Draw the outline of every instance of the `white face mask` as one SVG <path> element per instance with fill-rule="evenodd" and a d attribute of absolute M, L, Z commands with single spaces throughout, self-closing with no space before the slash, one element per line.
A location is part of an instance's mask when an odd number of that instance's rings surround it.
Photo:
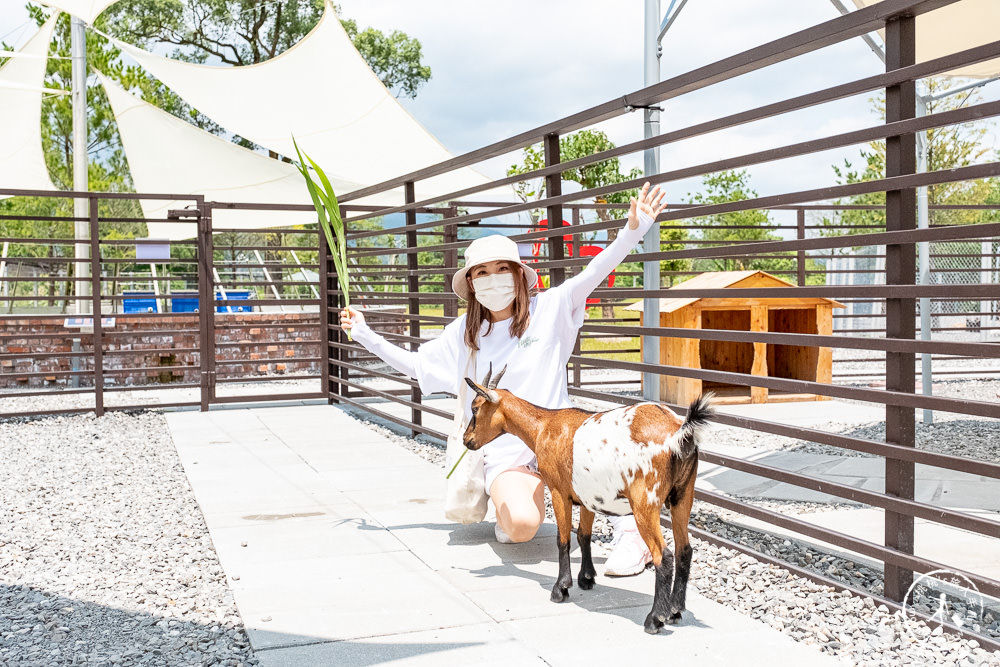
<path fill-rule="evenodd" d="M 472 280 L 476 300 L 490 311 L 501 311 L 511 304 L 515 297 L 514 275 L 510 273 L 500 273 L 477 278 Z"/>

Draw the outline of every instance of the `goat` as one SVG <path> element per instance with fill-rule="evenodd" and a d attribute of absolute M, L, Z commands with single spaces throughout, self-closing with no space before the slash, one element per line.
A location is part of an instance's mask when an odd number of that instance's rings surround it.
<path fill-rule="evenodd" d="M 684 421 L 662 404 L 645 403 L 594 413 L 574 408 L 550 409 L 537 406 L 497 387 L 506 367 L 491 381 L 492 365 L 481 385 L 469 378 L 464 379 L 477 394 L 472 405 L 472 415 L 462 440 L 469 450 L 479 449 L 503 433 L 513 433 L 536 453 L 539 473 L 550 490 L 558 528 L 559 574 L 550 596 L 553 602 L 564 602 L 573 583 L 569 547 L 573 504 L 581 507 L 577 538 L 583 556 L 577 584 L 586 591 L 594 587 L 596 571 L 591 558 L 591 542 L 594 511 L 620 516 L 632 512 L 642 538 L 651 552 L 655 573 L 654 602 L 643 626 L 647 633 L 656 634 L 663 625 L 677 623 L 684 608 L 692 554 L 688 533 L 698 462 L 697 436 L 713 413 L 710 394 L 700 396 L 691 405 Z M 676 557 L 665 546 L 660 524 L 660 508 L 666 503 L 669 507 Z"/>

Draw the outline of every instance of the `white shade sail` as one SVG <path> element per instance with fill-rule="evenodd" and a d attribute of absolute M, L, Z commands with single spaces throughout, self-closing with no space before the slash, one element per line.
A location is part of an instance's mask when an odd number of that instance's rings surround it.
<path fill-rule="evenodd" d="M 83 20 L 83 21 L 91 25 L 103 10 L 119 0 L 39 0 L 40 3 L 59 10 Z"/>
<path fill-rule="evenodd" d="M 46 90 L 43 86 L 47 63 L 45 59 L 56 20 L 55 15 L 46 21 L 39 30 L 20 51 L 30 57 L 10 59 L 0 70 L 0 108 L 2 115 L 0 126 L 0 183 L 4 188 L 21 189 L 54 190 L 44 158 L 41 140 L 41 113 L 42 95 Z"/>
<path fill-rule="evenodd" d="M 180 195 L 203 195 L 207 201 L 312 205 L 304 180 L 294 166 L 251 151 L 198 128 L 134 96 L 106 77 L 98 75 L 112 106 L 137 192 L 163 192 Z M 310 223 L 316 221 L 315 213 L 241 210 L 215 210 L 212 222 L 218 227 L 245 229 Z M 149 222 L 149 237 L 174 239 L 191 237 L 194 233 L 192 225 Z M 168 209 L 184 208 L 191 200 L 173 200 L 142 200 L 143 213 L 148 218 L 166 218 Z M 333 178 L 333 185 L 338 194 L 357 189 L 359 184 Z M 382 202 L 365 199 L 364 203 L 388 205 L 398 200 L 399 194 L 381 195 Z"/>
<path fill-rule="evenodd" d="M 964 0 L 916 17 L 917 50 L 916 61 L 922 62 L 995 41 L 1000 40 L 1000 0 Z M 950 71 L 947 76 L 977 78 L 990 78 L 1000 75 L 1000 58 Z M 875 4 L 882 0 L 852 0 L 858 9 Z M 879 31 L 884 40 L 884 31 Z"/>
<path fill-rule="evenodd" d="M 115 44 L 199 111 L 232 132 L 280 154 L 294 158 L 293 133 L 299 144 L 324 170 L 368 186 L 452 158 L 451 154 L 401 106 L 361 58 L 328 3 L 323 18 L 308 35 L 282 54 L 261 64 L 237 67 L 221 67 L 189 63 L 165 58 L 116 40 Z M 464 168 L 417 185 L 417 198 L 425 199 L 489 181 L 472 169 Z"/>

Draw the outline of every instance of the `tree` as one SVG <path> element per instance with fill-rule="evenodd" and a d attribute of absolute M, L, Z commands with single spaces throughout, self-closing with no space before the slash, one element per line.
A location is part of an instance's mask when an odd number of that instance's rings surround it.
<path fill-rule="evenodd" d="M 93 84 L 88 89 L 88 181 L 90 190 L 110 192 L 131 191 L 132 186 L 113 115 L 103 89 Z M 5 233 L 13 237 L 40 239 L 73 238 L 73 222 L 65 220 L 38 221 L 38 217 L 66 218 L 73 215 L 72 200 L 55 198 L 14 197 L 0 201 L 0 213 L 23 218 L 4 222 Z M 43 99 L 41 123 L 42 147 L 51 180 L 60 189 L 73 189 L 73 167 L 72 110 L 70 96 L 48 96 Z M 70 17 L 64 13 L 57 21 L 49 51 L 54 58 L 48 59 L 45 87 L 70 90 L 72 86 L 70 35 Z M 58 260 L 75 255 L 71 244 L 35 243 L 20 243 L 11 245 L 9 256 L 28 258 L 47 275 L 64 278 L 73 276 L 72 265 Z M 120 53 L 103 37 L 94 33 L 87 41 L 87 61 L 116 80 L 122 80 L 127 74 L 119 59 Z M 142 217 L 136 200 L 102 200 L 99 210 L 101 217 L 122 218 Z M 101 238 L 129 238 L 145 235 L 145 223 L 105 222 L 101 226 Z M 42 7 L 29 4 L 27 8 L 32 19 L 41 26 L 49 16 Z M 124 246 L 104 249 L 107 258 L 123 258 Z M 54 279 L 49 285 L 49 295 L 54 294 L 56 283 Z M 123 266 L 115 264 L 115 272 Z"/>
<path fill-rule="evenodd" d="M 185 0 L 134 0 L 116 3 L 106 13 L 108 24 L 119 38 L 142 45 L 161 43 L 175 45 L 172 57 L 193 62 L 205 62 L 212 59 L 234 66 L 262 63 L 286 51 L 315 27 L 324 12 L 324 0 Z M 419 41 L 397 30 L 387 35 L 374 28 L 359 29 L 354 19 L 341 19 L 342 25 L 361 55 L 387 88 L 398 96 L 415 97 L 419 88 L 431 78 L 431 68 L 421 63 L 422 47 Z M 335 5 L 336 14 L 341 15 L 340 7 Z"/>
<path fill-rule="evenodd" d="M 618 157 L 605 160 L 570 169 L 561 173 L 563 180 L 579 183 L 583 190 L 599 188 L 638 178 L 642 175 L 641 169 L 635 168 L 623 174 Z M 612 149 L 616 147 L 604 132 L 596 130 L 583 130 L 560 138 L 560 162 L 567 162 Z M 638 189 L 631 188 L 596 197 L 592 200 L 597 204 L 622 204 L 621 208 L 598 208 L 594 211 L 599 221 L 608 221 L 626 216 L 630 198 L 636 196 Z M 517 175 L 544 168 L 545 161 L 542 143 L 524 148 L 522 162 L 507 169 L 507 176 Z M 514 185 L 515 193 L 525 202 L 542 200 L 545 196 L 545 182 L 543 178 L 530 181 L 522 181 Z M 611 306 L 605 305 L 603 316 L 609 319 L 614 317 Z M 541 216 L 541 209 L 531 211 L 533 222 L 537 223 Z M 614 241 L 618 229 L 608 229 L 608 242 Z"/>
<path fill-rule="evenodd" d="M 990 129 L 983 123 L 966 123 L 928 129 L 926 133 L 928 172 L 951 169 L 974 164 L 990 151 L 983 141 Z M 984 179 L 938 184 L 927 187 L 930 224 L 967 224 L 985 220 L 983 212 L 974 210 L 934 210 L 935 205 L 984 204 L 998 179 Z M 833 166 L 838 184 L 850 184 L 885 178 L 885 141 L 875 141 L 860 152 L 866 166 L 860 172 L 847 160 L 843 166 Z M 883 210 L 845 210 L 823 219 L 826 234 L 862 233 L 874 231 L 871 226 L 885 228 L 885 215 Z M 927 115 L 963 108 L 982 99 L 971 93 L 964 95 L 943 96 L 938 99 L 929 99 L 926 109 Z M 884 191 L 835 200 L 836 205 L 862 205 L 883 207 L 885 203 Z M 931 98 L 941 95 L 962 82 L 944 78 L 926 79 L 924 97 Z M 885 102 L 883 97 L 872 98 L 873 110 L 885 119 Z"/>
<path fill-rule="evenodd" d="M 568 170 L 562 173 L 562 179 L 579 183 L 586 190 L 611 185 L 640 177 L 642 171 L 634 167 L 628 174 L 622 174 L 619 158 L 610 159 Z M 568 162 L 616 147 L 603 131 L 583 130 L 560 138 L 560 152 L 561 162 Z M 624 215 L 630 198 L 638 193 L 634 188 L 594 198 L 595 204 L 620 203 L 624 205 L 622 209 L 596 209 L 598 220 L 607 221 Z M 545 160 L 542 143 L 524 148 L 522 162 L 507 169 L 507 176 L 522 174 L 544 168 Z M 515 193 L 525 202 L 542 200 L 545 196 L 545 182 L 543 178 L 530 181 L 522 181 L 514 185 Z M 541 210 L 533 210 L 531 215 L 534 223 L 541 218 Z"/>
<path fill-rule="evenodd" d="M 699 228 L 699 235 L 704 247 L 711 247 L 780 239 L 769 227 L 773 224 L 767 211 L 751 209 L 694 218 L 693 223 Z M 755 198 L 759 195 L 750 185 L 748 170 L 732 170 L 704 176 L 702 180 L 705 191 L 687 195 L 688 203 L 699 205 L 709 205 L 741 201 Z M 784 273 L 794 270 L 794 258 L 756 258 L 752 255 L 695 260 L 694 265 L 695 270 L 761 270 Z M 748 255 L 753 251 L 748 248 Z"/>
<path fill-rule="evenodd" d="M 94 22 L 98 30 L 146 47 L 156 41 L 175 44 L 175 56 L 193 62 L 204 62 L 216 55 L 229 64 L 251 64 L 280 54 L 313 28 L 323 12 L 323 0 L 187 0 L 137 0 L 117 2 Z M 88 155 L 89 190 L 126 193 L 134 189 L 112 111 L 103 89 L 92 76 L 88 82 Z M 162 109 L 205 130 L 224 135 L 225 130 L 193 108 L 165 86 L 139 68 L 122 64 L 120 51 L 98 32 L 90 31 L 87 40 L 87 64 Z M 345 28 L 387 86 L 413 98 L 420 85 L 430 79 L 430 68 L 421 64 L 421 43 L 395 30 L 388 38 L 371 28 L 359 32 L 354 21 L 345 20 Z M 42 113 L 43 150 L 52 181 L 60 189 L 72 189 L 73 177 L 72 107 L 69 95 L 45 98 Z M 26 238 L 72 238 L 73 231 L 71 222 L 38 222 L 36 217 L 69 217 L 73 206 L 67 199 L 18 197 L 0 200 L 0 214 L 24 216 L 24 220 L 4 221 L 5 234 Z M 49 53 L 64 59 L 48 59 L 46 87 L 71 90 L 70 19 L 65 13 L 59 17 Z M 71 246 L 16 244 L 10 250 L 10 256 L 60 257 L 74 254 Z M 100 214 L 104 217 L 143 217 L 136 200 L 102 200 Z M 101 223 L 102 238 L 130 238 L 146 236 L 145 223 Z M 49 17 L 48 9 L 28 3 L 27 11 L 39 26 Z M 42 269 L 58 272 L 66 266 L 52 261 Z M 232 140 L 251 149 L 257 146 L 237 136 Z"/>

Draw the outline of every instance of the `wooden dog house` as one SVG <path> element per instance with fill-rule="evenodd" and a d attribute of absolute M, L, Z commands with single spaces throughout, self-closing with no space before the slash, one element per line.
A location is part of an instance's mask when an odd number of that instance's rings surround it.
<path fill-rule="evenodd" d="M 810 297 L 751 298 L 735 295 L 730 298 L 660 298 L 660 327 L 832 335 L 832 310 L 843 305 L 830 299 Z M 824 347 L 702 340 L 687 338 L 663 337 L 660 341 L 660 364 L 665 365 L 830 383 L 832 379 L 832 349 Z M 713 391 L 722 403 L 757 403 L 804 400 L 821 400 L 819 395 L 770 391 L 766 388 L 706 381 L 699 379 L 664 375 L 660 377 L 660 398 L 664 401 L 685 406 L 703 391 Z M 762 271 L 705 272 L 670 289 L 682 290 L 737 288 L 790 287 L 794 285 Z M 643 301 L 626 307 L 633 311 L 643 312 Z"/>

